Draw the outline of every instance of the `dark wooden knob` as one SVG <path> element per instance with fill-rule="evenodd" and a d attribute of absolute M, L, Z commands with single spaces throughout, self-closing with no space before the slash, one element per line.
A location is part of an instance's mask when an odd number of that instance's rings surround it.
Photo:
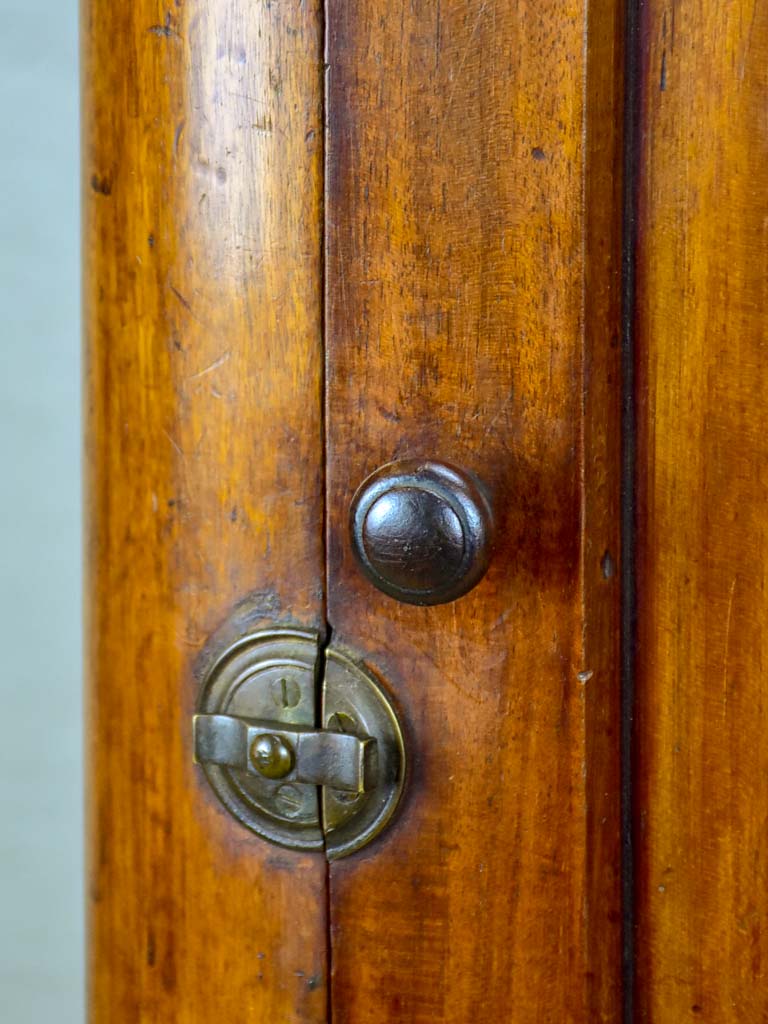
<path fill-rule="evenodd" d="M 356 493 L 352 503 L 350 521 L 353 550 L 364 573 L 380 590 L 402 602 L 420 605 L 432 605 L 453 601 L 475 586 L 486 572 L 492 542 L 493 522 L 490 506 L 481 486 L 468 474 L 448 464 L 422 460 L 404 460 L 383 466 L 365 480 Z"/>

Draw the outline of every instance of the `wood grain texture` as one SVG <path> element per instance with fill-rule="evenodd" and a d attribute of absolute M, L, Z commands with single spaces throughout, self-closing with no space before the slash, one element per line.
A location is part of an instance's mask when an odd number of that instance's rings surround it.
<path fill-rule="evenodd" d="M 265 4 L 241 0 L 131 1 L 83 0 L 85 128 L 84 137 L 87 368 L 89 760 L 89 999 L 92 1024 L 144 1022 L 326 1021 L 326 891 L 323 859 L 282 852 L 249 835 L 220 808 L 192 760 L 191 717 L 197 694 L 193 665 L 208 637 L 240 606 L 240 628 L 278 619 L 323 628 L 321 239 L 322 233 L 322 29 L 319 3 Z"/>
<path fill-rule="evenodd" d="M 744 1024 L 768 1020 L 768 931 L 765 918 L 768 877 L 768 704 L 766 682 L 768 663 L 768 435 L 765 412 L 768 389 L 768 226 L 766 198 L 768 183 L 768 7 L 750 0 L 719 4 L 648 0 L 643 22 L 643 102 L 640 162 L 637 326 L 639 417 L 639 603 L 636 741 L 638 894 L 637 1020 L 661 1024 L 711 1020 L 712 1024 Z"/>
<path fill-rule="evenodd" d="M 618 740 L 618 316 L 621 69 L 619 5 L 613 2 L 458 0 L 396 5 L 377 0 L 329 0 L 326 199 L 329 530 L 329 619 L 336 638 L 364 653 L 387 679 L 406 721 L 413 764 L 408 795 L 399 819 L 371 849 L 331 868 L 333 1024 L 511 1022 L 519 1023 L 620 1021 Z M 407 456 L 444 458 L 474 472 L 491 488 L 501 537 L 488 577 L 456 604 L 423 609 L 399 604 L 373 590 L 354 566 L 347 534 L 348 504 L 359 481 L 383 462 Z"/>

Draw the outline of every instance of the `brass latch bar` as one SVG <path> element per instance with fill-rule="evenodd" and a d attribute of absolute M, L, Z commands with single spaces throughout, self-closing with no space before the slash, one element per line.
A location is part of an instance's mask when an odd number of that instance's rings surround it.
<path fill-rule="evenodd" d="M 195 761 L 200 764 L 213 764 L 238 769 L 272 779 L 323 786 L 348 793 L 362 794 L 376 788 L 378 776 L 378 753 L 376 740 L 370 737 L 361 737 L 333 730 L 323 730 L 297 725 L 286 728 L 285 723 L 220 714 L 199 714 L 194 717 L 194 741 Z"/>

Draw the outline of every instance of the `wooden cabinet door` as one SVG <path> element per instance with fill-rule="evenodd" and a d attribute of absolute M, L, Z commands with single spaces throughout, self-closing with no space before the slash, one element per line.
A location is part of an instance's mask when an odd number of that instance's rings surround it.
<path fill-rule="evenodd" d="M 620 1005 L 618 612 L 620 155 L 619 28 L 616 4 L 456 2 L 401 4 L 332 0 L 327 4 L 326 309 L 328 619 L 338 639 L 366 653 L 390 682 L 408 723 L 414 768 L 405 808 L 375 848 L 330 866 L 331 1019 L 350 1023 L 496 1021 L 617 1021 Z M 488 486 L 499 525 L 496 549 L 486 579 L 459 601 L 425 609 L 398 602 L 372 589 L 356 568 L 347 537 L 348 508 L 356 485 L 384 462 L 407 456 L 444 458 L 475 473 Z"/>
<path fill-rule="evenodd" d="M 256 840 L 220 808 L 192 763 L 191 722 L 199 687 L 194 668 L 202 650 L 225 621 L 247 628 L 287 621 L 324 629 L 322 377 L 322 24 L 318 5 L 200 2 L 162 6 L 148 0 L 116 4 L 93 0 L 83 5 L 85 120 L 85 222 L 90 611 L 87 622 L 89 775 L 89 1001 L 93 1022 L 325 1021 L 327 1000 L 327 870 L 322 858 L 285 852 Z"/>
<path fill-rule="evenodd" d="M 764 1021 L 768 1012 L 766 905 L 765 590 L 766 181 L 768 16 L 756 1 L 582 0 L 177 0 L 83 1 L 88 543 L 89 1004 L 91 1022 L 338 1024 L 596 1024 Z M 410 769 L 394 820 L 372 844 L 340 861 L 267 844 L 221 806 L 193 758 L 192 721 L 201 692 L 200 666 L 217 643 L 271 627 L 307 629 L 348 651 L 380 679 L 402 721 Z M 497 536 L 487 575 L 458 601 L 420 607 L 387 597 L 362 575 L 350 544 L 349 510 L 358 485 L 380 466 L 399 459 L 444 460 L 481 481 L 493 510 Z"/>

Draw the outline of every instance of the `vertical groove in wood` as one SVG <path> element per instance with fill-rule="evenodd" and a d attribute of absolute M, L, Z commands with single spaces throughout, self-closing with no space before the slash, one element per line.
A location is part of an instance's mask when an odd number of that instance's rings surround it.
<path fill-rule="evenodd" d="M 333 1023 L 515 1021 L 515 1023 L 620 1021 L 618 581 L 621 18 L 614 0 L 572 5 L 553 0 L 533 6 L 484 0 L 447 0 L 425 5 L 329 1 L 326 217 L 329 619 L 337 638 L 362 651 L 386 677 L 404 713 L 414 763 L 409 791 L 399 820 L 372 849 L 331 867 Z M 411 454 L 447 459 L 477 473 L 490 487 L 499 516 L 500 542 L 488 577 L 456 604 L 424 609 L 399 605 L 370 588 L 353 565 L 347 538 L 347 510 L 356 485 L 381 463 Z"/>
<path fill-rule="evenodd" d="M 753 0 L 719 4 L 649 0 L 643 22 L 643 100 L 636 323 L 639 412 L 639 602 L 636 731 L 637 954 L 637 1020 L 657 1024 L 705 1021 L 720 1024 L 768 1020 L 768 932 L 765 927 L 765 896 L 768 877 L 768 702 L 766 695 L 768 597 L 766 555 L 768 548 L 768 440 L 764 415 L 768 380 L 766 316 L 768 301 L 768 227 L 765 190 L 768 182 L 768 7 Z"/>
<path fill-rule="evenodd" d="M 209 636 L 240 606 L 239 629 L 275 619 L 323 628 L 321 243 L 322 235 L 322 11 L 319 2 L 285 5 L 216 0 L 107 2 L 83 0 L 87 389 L 89 750 L 90 1018 L 92 1022 L 283 1020 L 320 1024 L 326 1017 L 326 881 L 323 860 L 281 852 L 252 837 L 219 807 L 192 762 L 190 721 L 197 694 L 193 663 Z"/>

